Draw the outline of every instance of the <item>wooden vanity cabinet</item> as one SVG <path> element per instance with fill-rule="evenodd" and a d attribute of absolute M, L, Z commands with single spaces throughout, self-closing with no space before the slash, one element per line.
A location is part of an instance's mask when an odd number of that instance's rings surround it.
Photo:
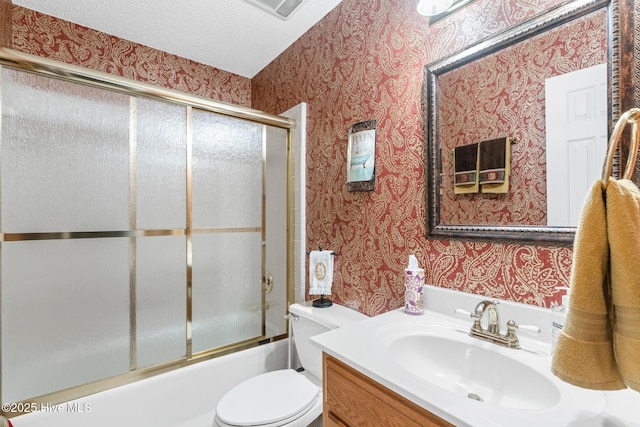
<path fill-rule="evenodd" d="M 326 353 L 323 353 L 323 427 L 354 427 L 359 426 L 412 427 L 453 426 L 453 425 L 403 397 Z"/>

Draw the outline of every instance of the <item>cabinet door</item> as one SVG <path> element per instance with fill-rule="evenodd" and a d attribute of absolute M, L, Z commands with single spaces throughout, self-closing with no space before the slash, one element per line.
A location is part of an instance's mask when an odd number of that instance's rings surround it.
<path fill-rule="evenodd" d="M 327 354 L 323 355 L 323 373 L 324 407 L 323 422 L 325 426 L 361 426 L 410 427 L 453 426 L 453 425 L 433 414 Z"/>
<path fill-rule="evenodd" d="M 332 413 L 326 413 L 328 414 L 323 415 L 323 426 L 328 427 L 348 427 L 348 424 L 346 424 L 339 419 Z"/>

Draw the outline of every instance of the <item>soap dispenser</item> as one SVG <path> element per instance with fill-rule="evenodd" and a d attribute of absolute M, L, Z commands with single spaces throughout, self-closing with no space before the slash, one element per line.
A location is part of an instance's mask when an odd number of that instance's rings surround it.
<path fill-rule="evenodd" d="M 565 295 L 562 296 L 560 305 L 554 303 L 551 307 L 552 315 L 552 352 L 555 350 L 556 344 L 561 331 L 564 326 L 568 308 L 569 304 L 570 292 L 570 287 L 559 287 L 556 289 L 562 290 L 566 290 Z"/>
<path fill-rule="evenodd" d="M 405 312 L 414 315 L 420 315 L 424 314 L 424 269 L 420 268 L 417 260 L 414 255 L 410 255 L 408 265 L 405 271 Z"/>

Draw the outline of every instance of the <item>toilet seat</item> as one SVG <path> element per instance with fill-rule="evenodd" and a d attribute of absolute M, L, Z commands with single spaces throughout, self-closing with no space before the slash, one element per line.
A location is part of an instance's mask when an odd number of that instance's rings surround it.
<path fill-rule="evenodd" d="M 321 389 L 307 378 L 301 374 L 291 369 L 286 369 L 266 373 L 251 378 L 239 384 L 229 391 L 219 402 L 217 406 L 215 421 L 220 426 L 246 427 L 250 426 L 271 427 L 281 426 L 300 418 L 321 402 Z"/>

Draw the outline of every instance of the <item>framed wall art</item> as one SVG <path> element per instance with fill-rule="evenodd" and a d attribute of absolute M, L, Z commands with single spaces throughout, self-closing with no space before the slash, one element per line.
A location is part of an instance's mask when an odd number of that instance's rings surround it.
<path fill-rule="evenodd" d="M 349 127 L 348 136 L 347 159 L 347 190 L 351 192 L 356 191 L 373 191 L 375 187 L 375 158 L 376 136 L 376 120 L 370 120 L 357 123 Z"/>

